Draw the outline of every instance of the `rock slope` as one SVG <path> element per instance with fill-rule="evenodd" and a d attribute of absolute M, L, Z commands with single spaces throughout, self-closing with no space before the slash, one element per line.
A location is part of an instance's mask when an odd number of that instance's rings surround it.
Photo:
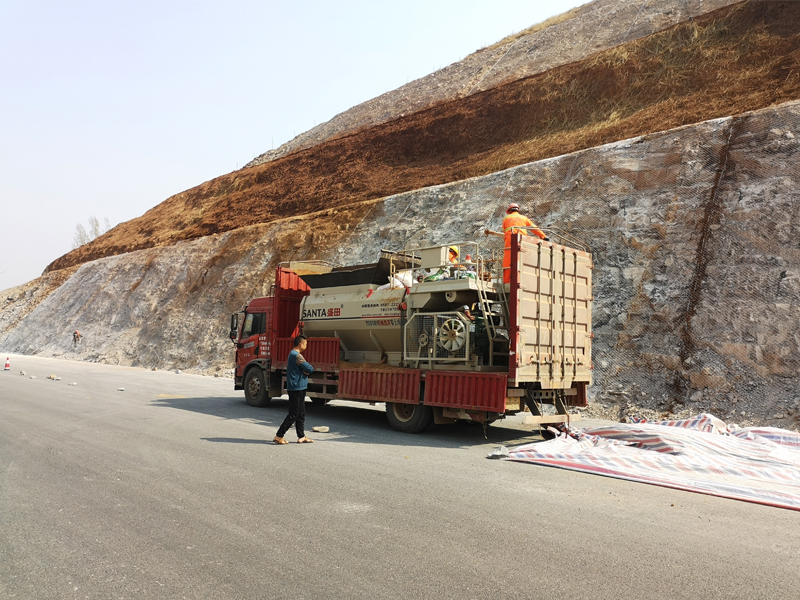
<path fill-rule="evenodd" d="M 800 181 L 800 101 L 777 107 L 710 121 L 522 165 L 488 175 L 356 204 L 86 263 L 20 321 L 0 334 L 0 348 L 10 352 L 80 358 L 120 364 L 224 372 L 232 366 L 232 347 L 226 336 L 229 316 L 251 297 L 267 293 L 278 261 L 315 258 L 343 265 L 372 262 L 380 248 L 401 249 L 458 239 L 480 239 L 484 227 L 498 229 L 506 203 L 514 199 L 543 226 L 555 227 L 590 244 L 595 256 L 595 382 L 589 394 L 595 408 L 609 417 L 650 410 L 662 415 L 709 410 L 726 418 L 789 427 L 798 427 L 800 360 L 800 199 L 797 192 Z M 15 299 L 1 310 L 23 312 L 25 301 L 14 288 L 3 293 Z M 70 334 L 76 327 L 85 333 L 84 344 L 75 354 L 70 349 Z"/>

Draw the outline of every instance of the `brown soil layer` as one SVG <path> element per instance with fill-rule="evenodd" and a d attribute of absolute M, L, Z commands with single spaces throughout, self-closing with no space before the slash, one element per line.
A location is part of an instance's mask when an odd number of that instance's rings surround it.
<path fill-rule="evenodd" d="M 140 217 L 121 224 L 103 236 L 55 260 L 46 270 L 56 270 L 102 257 L 204 236 L 245 226 L 379 198 L 419 188 L 492 173 L 505 168 L 674 127 L 753 110 L 800 98 L 800 2 L 752 1 L 718 10 L 695 20 L 565 66 L 339 138 L 259 166 L 225 175 L 169 198 Z"/>

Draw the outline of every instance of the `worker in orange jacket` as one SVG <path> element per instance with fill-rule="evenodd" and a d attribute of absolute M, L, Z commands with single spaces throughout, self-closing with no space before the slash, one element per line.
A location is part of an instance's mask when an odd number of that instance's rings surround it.
<path fill-rule="evenodd" d="M 534 235 L 544 240 L 548 240 L 547 236 L 528 218 L 519 213 L 520 207 L 515 203 L 511 203 L 506 210 L 508 216 L 503 220 L 502 227 L 504 233 L 504 237 L 503 282 L 510 283 L 511 265 L 511 259 L 510 252 L 511 238 L 514 233 L 520 233 L 523 235 L 528 235 L 528 227 Z"/>

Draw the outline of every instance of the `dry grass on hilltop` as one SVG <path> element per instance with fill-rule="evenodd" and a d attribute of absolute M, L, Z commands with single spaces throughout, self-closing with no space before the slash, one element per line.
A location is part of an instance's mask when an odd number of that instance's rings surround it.
<path fill-rule="evenodd" d="M 745 112 L 800 98 L 800 2 L 753 1 L 724 8 L 656 34 L 591 56 L 583 60 L 345 136 L 255 167 L 225 175 L 171 197 L 142 216 L 122 224 L 92 242 L 54 261 L 47 270 L 59 269 L 102 257 L 144 248 L 163 245 L 299 214 L 305 214 L 494 172 L 501 169 L 665 129 Z"/>

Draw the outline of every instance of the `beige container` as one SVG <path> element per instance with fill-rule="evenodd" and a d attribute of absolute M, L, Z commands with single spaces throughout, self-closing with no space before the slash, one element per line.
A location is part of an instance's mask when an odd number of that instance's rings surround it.
<path fill-rule="evenodd" d="M 529 243 L 522 238 L 519 271 L 519 287 L 509 300 L 517 305 L 512 314 L 519 328 L 519 340 L 516 375 L 516 382 L 540 382 L 544 389 L 570 388 L 573 381 L 592 383 L 591 350 L 592 258 L 590 253 L 561 245 Z"/>

